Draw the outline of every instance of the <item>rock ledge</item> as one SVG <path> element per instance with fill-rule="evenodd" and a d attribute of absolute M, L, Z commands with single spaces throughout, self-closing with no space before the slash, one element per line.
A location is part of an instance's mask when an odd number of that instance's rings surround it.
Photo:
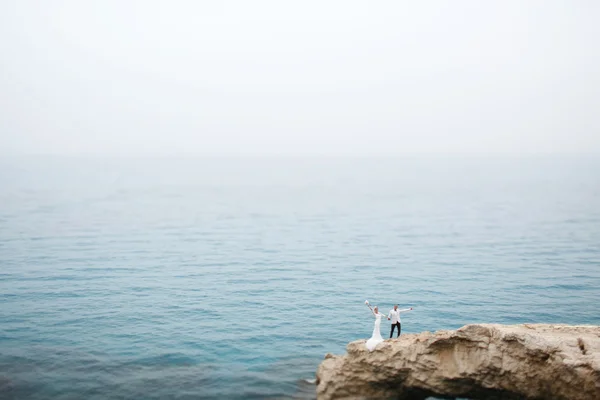
<path fill-rule="evenodd" d="M 535 324 L 515 325 L 477 324 L 465 326 L 455 331 L 424 332 L 419 334 L 405 334 L 399 339 L 385 340 L 371 353 L 365 348 L 365 340 L 351 342 L 347 347 L 347 354 L 342 356 L 328 355 L 317 370 L 317 396 L 319 400 L 336 399 L 421 399 L 431 395 L 480 399 L 530 399 L 595 400 L 600 399 L 600 326 L 578 326 Z"/>

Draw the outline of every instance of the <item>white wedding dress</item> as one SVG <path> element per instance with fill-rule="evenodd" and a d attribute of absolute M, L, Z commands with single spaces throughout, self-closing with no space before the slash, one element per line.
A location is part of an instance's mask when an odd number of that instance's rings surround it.
<path fill-rule="evenodd" d="M 382 337 L 380 332 L 381 318 L 386 316 L 380 313 L 376 313 L 378 314 L 375 314 L 375 322 L 373 331 L 372 336 L 366 343 L 366 346 L 369 351 L 373 351 L 377 345 L 383 341 L 384 340 Z"/>

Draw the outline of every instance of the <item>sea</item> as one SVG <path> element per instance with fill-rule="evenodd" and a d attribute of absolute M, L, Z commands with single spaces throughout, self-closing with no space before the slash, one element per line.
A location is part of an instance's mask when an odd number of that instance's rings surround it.
<path fill-rule="evenodd" d="M 374 324 L 365 300 L 387 312 L 394 304 L 415 309 L 402 316 L 402 334 L 458 328 L 469 323 L 535 323 L 600 324 L 600 158 L 591 155 L 469 156 L 421 156 L 395 157 L 140 157 L 56 156 L 2 157 L 0 161 L 0 399 L 107 399 L 304 399 L 315 398 L 314 373 L 326 353 L 343 354 L 348 342 L 370 337 Z M 384 322 L 381 333 L 386 337 L 389 327 Z"/>

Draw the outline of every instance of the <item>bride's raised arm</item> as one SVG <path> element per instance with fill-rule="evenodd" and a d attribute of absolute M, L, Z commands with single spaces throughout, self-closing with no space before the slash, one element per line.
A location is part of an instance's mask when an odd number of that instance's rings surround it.
<path fill-rule="evenodd" d="M 377 315 L 385 316 L 383 314 L 379 313 L 379 311 L 376 313 L 369 302 L 367 301 L 365 301 L 365 303 L 371 311 L 374 316 L 377 317 Z M 376 308 L 378 308 L 377 305 Z"/>
<path fill-rule="evenodd" d="M 376 315 L 373 309 L 370 304 L 367 304 L 368 307 L 371 311 L 373 315 Z"/>

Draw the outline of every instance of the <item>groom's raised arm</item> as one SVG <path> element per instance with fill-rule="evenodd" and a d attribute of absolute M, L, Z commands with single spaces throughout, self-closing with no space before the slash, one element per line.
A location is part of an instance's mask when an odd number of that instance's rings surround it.
<path fill-rule="evenodd" d="M 399 310 L 397 311 L 400 312 L 405 312 L 412 311 L 413 309 L 411 306 L 410 308 Z"/>

